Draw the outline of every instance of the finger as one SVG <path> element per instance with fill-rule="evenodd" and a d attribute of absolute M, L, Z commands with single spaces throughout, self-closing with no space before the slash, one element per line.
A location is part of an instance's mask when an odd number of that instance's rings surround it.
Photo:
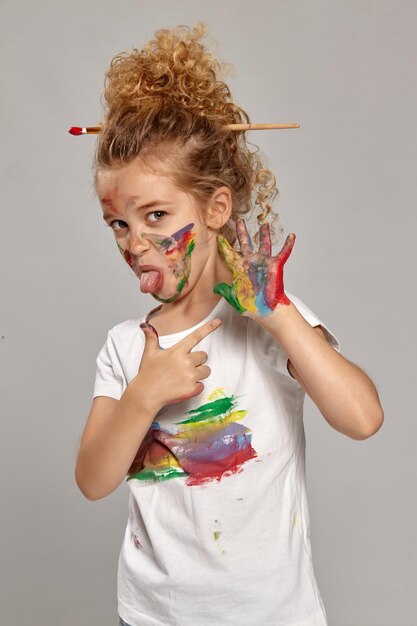
<path fill-rule="evenodd" d="M 204 385 L 202 382 L 198 382 L 197 381 L 195 390 L 190 394 L 187 397 L 189 398 L 194 397 L 200 394 L 204 389 Z"/>
<path fill-rule="evenodd" d="M 242 219 L 237 219 L 236 224 L 236 230 L 240 246 L 241 251 L 243 256 L 245 256 L 253 253 L 253 245 L 247 229 L 245 221 Z"/>
<path fill-rule="evenodd" d="M 226 238 L 221 235 L 217 235 L 217 242 L 218 248 L 220 255 L 228 268 L 232 270 L 235 264 L 240 258 L 239 254 L 233 249 L 229 243 Z"/>
<path fill-rule="evenodd" d="M 287 237 L 283 246 L 280 252 L 277 256 L 281 259 L 282 263 L 285 264 L 292 251 L 295 242 L 296 236 L 294 233 L 290 233 Z"/>
<path fill-rule="evenodd" d="M 200 351 L 193 351 L 192 353 L 191 351 L 192 363 L 197 367 L 201 365 L 202 365 L 207 362 L 208 358 L 208 356 L 206 352 Z"/>
<path fill-rule="evenodd" d="M 156 329 L 150 324 L 145 322 L 145 323 L 140 324 L 140 328 L 141 328 L 145 336 L 145 342 L 144 353 L 152 353 L 161 349 L 159 343 L 159 337 Z"/>
<path fill-rule="evenodd" d="M 204 389 L 204 384 L 200 382 L 196 382 L 196 388 L 190 393 L 182 396 L 176 399 L 170 401 L 168 404 L 173 404 L 178 403 L 196 396 L 200 394 Z"/>
<path fill-rule="evenodd" d="M 272 250 L 269 224 L 262 224 L 260 228 L 260 240 L 259 253 L 267 256 L 271 256 Z"/>
<path fill-rule="evenodd" d="M 222 323 L 220 319 L 216 318 L 217 319 L 211 320 L 194 331 L 181 340 L 173 347 L 174 349 L 178 347 L 185 348 L 186 351 L 189 352 L 200 342 L 211 333 L 221 326 Z"/>
<path fill-rule="evenodd" d="M 232 286 L 225 283 L 220 283 L 213 288 L 214 292 L 220 295 L 234 308 L 241 314 L 247 310 L 241 304 L 238 299 L 234 291 Z"/>
<path fill-rule="evenodd" d="M 197 380 L 199 381 L 201 380 L 209 377 L 211 373 L 211 369 L 207 366 L 206 365 L 202 365 L 196 368 Z"/>

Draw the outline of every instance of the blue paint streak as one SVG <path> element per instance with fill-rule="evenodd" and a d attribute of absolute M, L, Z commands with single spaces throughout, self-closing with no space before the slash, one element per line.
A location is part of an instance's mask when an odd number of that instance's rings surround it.
<path fill-rule="evenodd" d="M 263 293 L 263 291 L 262 291 L 256 296 L 255 300 L 255 304 L 260 316 L 262 317 L 270 314 L 272 311 L 266 303 Z"/>
<path fill-rule="evenodd" d="M 184 456 L 191 461 L 198 462 L 211 462 L 219 461 L 228 457 L 235 452 L 249 448 L 252 436 L 246 427 L 242 425 L 233 423 L 222 429 L 212 436 L 198 442 L 197 447 L 193 449 L 191 446 L 181 451 Z M 183 456 L 177 452 L 177 458 Z"/>
<path fill-rule="evenodd" d="M 171 235 L 171 237 L 177 241 L 186 233 L 190 231 L 194 226 L 194 225 L 195 224 L 191 223 Z"/>

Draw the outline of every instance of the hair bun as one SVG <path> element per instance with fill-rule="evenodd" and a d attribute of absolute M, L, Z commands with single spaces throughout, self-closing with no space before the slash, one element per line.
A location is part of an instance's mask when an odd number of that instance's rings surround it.
<path fill-rule="evenodd" d="M 186 26 L 180 26 L 172 30 L 162 29 L 155 33 L 155 39 L 149 41 L 141 51 L 135 49 L 128 53 L 119 53 L 113 60 L 107 73 L 104 96 L 107 116 L 118 115 L 124 110 L 140 109 L 144 112 L 153 110 L 155 114 L 164 107 L 182 108 L 213 121 L 223 124 L 247 121 L 238 107 L 233 104 L 230 91 L 226 83 L 217 77 L 222 74 L 222 66 L 201 42 L 208 29 L 203 23 L 199 23 L 191 29 Z"/>

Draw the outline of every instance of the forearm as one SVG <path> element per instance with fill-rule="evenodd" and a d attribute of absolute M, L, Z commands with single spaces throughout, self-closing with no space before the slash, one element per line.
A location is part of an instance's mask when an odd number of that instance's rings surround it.
<path fill-rule="evenodd" d="M 81 443 L 78 455 L 75 474 L 77 483 L 82 492 L 88 499 L 95 500 L 101 499 L 112 492 L 124 479 L 135 456 L 158 410 L 156 407 L 146 405 L 138 399 L 147 396 L 139 390 L 140 383 L 135 379 L 127 388 L 110 415 L 103 415 L 103 420 L 98 428 L 96 423 L 100 421 L 100 415 L 97 416 L 94 432 Z"/>
<path fill-rule="evenodd" d="M 338 431 L 355 439 L 364 439 L 375 433 L 383 422 L 383 413 L 375 387 L 369 377 L 361 369 L 334 350 L 309 324 L 292 303 L 288 305 L 281 305 L 270 315 L 260 319 L 259 322 L 282 346 L 295 370 L 294 374 L 330 425 Z"/>

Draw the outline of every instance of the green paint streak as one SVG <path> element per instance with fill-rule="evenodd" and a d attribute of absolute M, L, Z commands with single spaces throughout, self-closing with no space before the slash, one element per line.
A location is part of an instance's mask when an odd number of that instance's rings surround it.
<path fill-rule="evenodd" d="M 215 531 L 213 532 L 214 540 L 218 540 L 220 536 L 221 532 L 222 531 Z"/>
<path fill-rule="evenodd" d="M 187 248 L 186 256 L 190 256 L 195 247 L 195 241 L 196 240 L 192 239 L 189 244 Z"/>
<path fill-rule="evenodd" d="M 240 314 L 244 313 L 247 309 L 242 306 L 234 290 L 233 285 L 229 285 L 225 283 L 220 283 L 213 288 L 213 292 L 221 296 Z"/>
<path fill-rule="evenodd" d="M 153 298 L 160 302 L 165 303 L 169 303 L 175 301 L 179 296 L 180 294 L 177 290 L 177 293 L 173 296 L 170 298 L 165 299 L 160 297 L 155 294 L 151 294 Z"/>
<path fill-rule="evenodd" d="M 127 480 L 136 479 L 142 481 L 146 481 L 159 482 L 164 480 L 168 480 L 175 477 L 180 476 L 187 476 L 188 474 L 179 468 L 173 467 L 165 467 L 167 468 L 149 469 L 144 469 L 134 474 L 128 476 Z"/>
<path fill-rule="evenodd" d="M 191 416 L 189 419 L 176 423 L 181 424 L 196 423 L 204 421 L 212 422 L 230 411 L 235 406 L 235 400 L 233 396 L 220 398 L 212 402 L 202 405 L 198 408 L 187 412 L 186 414 Z"/>
<path fill-rule="evenodd" d="M 240 497 L 235 499 L 238 501 L 243 501 L 244 500 L 243 497 Z"/>

